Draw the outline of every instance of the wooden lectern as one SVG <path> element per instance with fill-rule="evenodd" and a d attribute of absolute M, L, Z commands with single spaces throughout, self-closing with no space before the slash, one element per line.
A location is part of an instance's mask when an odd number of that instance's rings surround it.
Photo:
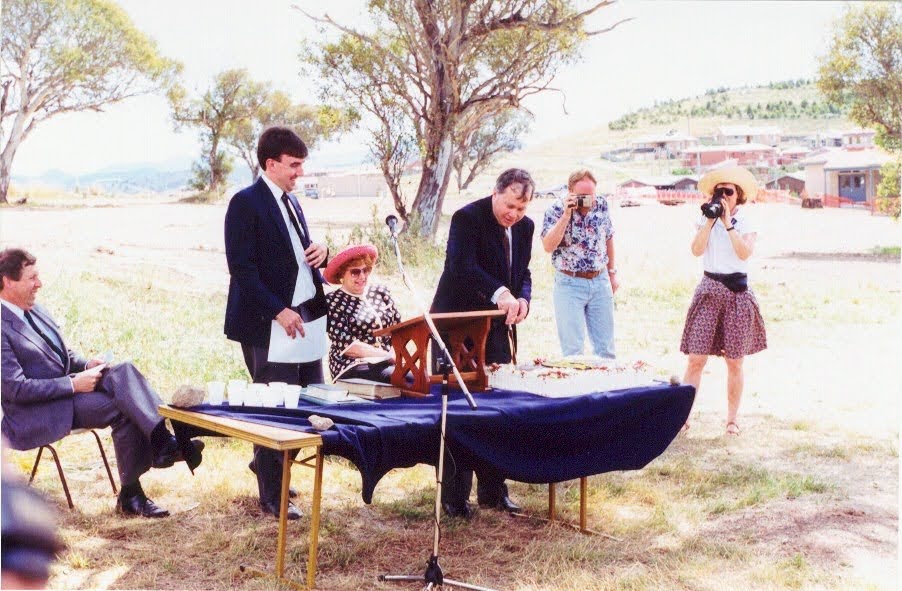
<path fill-rule="evenodd" d="M 440 334 L 447 335 L 446 345 L 465 383 L 472 393 L 487 390 L 487 377 L 485 371 L 485 344 L 492 317 L 505 315 L 499 310 L 466 312 L 436 313 L 430 315 Z M 431 334 L 423 314 L 394 325 L 374 331 L 375 336 L 390 335 L 395 356 L 395 369 L 391 379 L 392 384 L 410 396 L 426 396 L 432 383 L 441 383 L 442 374 L 428 374 L 427 369 L 429 346 Z M 409 384 L 405 378 L 409 371 L 413 377 L 413 384 Z M 413 343 L 414 352 L 408 350 L 408 343 Z M 449 381 L 456 384 L 456 378 L 451 374 Z"/>

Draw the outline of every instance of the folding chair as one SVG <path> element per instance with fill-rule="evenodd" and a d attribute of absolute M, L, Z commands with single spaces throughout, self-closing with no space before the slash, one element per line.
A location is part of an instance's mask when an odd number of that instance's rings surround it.
<path fill-rule="evenodd" d="M 33 481 L 45 448 L 50 452 L 56 465 L 59 477 L 62 484 L 69 508 L 74 510 L 74 506 L 67 483 L 57 452 L 53 445 L 47 444 L 39 448 L 37 455 L 29 480 L 29 485 Z M 104 448 L 98 435 L 94 429 L 73 429 L 69 435 L 79 434 L 89 432 L 94 436 L 110 482 L 114 495 L 118 493 L 110 468 Z"/>

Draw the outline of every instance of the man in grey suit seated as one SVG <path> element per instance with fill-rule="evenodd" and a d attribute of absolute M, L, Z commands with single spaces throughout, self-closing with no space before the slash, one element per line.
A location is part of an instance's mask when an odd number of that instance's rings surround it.
<path fill-rule="evenodd" d="M 53 443 L 77 428 L 100 428 L 111 426 L 121 488 L 116 509 L 124 514 L 148 517 L 165 517 L 170 514 L 147 498 L 138 478 L 150 468 L 166 468 L 183 459 L 192 471 L 201 461 L 202 441 L 190 441 L 181 448 L 156 409 L 162 401 L 141 373 L 129 362 L 110 366 L 101 359 L 86 359 L 68 349 L 57 324 L 45 309 L 35 303 L 37 293 L 42 286 L 37 270 L 35 257 L 21 249 L 10 248 L 0 252 L 0 299 L 2 329 L 2 432 L 14 449 L 26 450 Z"/>

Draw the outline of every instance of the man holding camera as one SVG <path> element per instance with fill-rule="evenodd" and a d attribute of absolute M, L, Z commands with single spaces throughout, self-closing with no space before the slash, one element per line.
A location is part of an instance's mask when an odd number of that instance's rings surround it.
<path fill-rule="evenodd" d="M 607 202 L 603 197 L 596 197 L 596 179 L 589 170 L 578 170 L 570 175 L 568 182 L 568 195 L 551 205 L 545 213 L 541 235 L 544 249 L 552 255 L 552 262 L 555 268 L 554 304 L 559 340 L 562 352 L 565 356 L 582 354 L 587 328 L 595 356 L 610 358 L 615 357 L 614 338 L 613 296 L 619 285 L 616 277 L 614 233 Z"/>

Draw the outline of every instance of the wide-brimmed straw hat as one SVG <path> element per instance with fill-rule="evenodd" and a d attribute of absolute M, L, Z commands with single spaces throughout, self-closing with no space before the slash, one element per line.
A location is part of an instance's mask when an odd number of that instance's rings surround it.
<path fill-rule="evenodd" d="M 378 259 L 378 250 L 374 245 L 368 244 L 362 245 L 353 245 L 348 247 L 341 251 L 330 260 L 325 269 L 323 274 L 327 282 L 331 284 L 339 284 L 341 279 L 338 275 L 339 269 L 347 262 L 367 255 L 373 258 L 374 262 Z"/>
<path fill-rule="evenodd" d="M 753 174 L 745 168 L 740 166 L 730 166 L 709 171 L 700 180 L 698 184 L 698 190 L 709 197 L 713 195 L 714 188 L 719 184 L 724 183 L 731 183 L 741 188 L 745 198 L 748 202 L 756 197 L 758 189 L 758 184 Z"/>

